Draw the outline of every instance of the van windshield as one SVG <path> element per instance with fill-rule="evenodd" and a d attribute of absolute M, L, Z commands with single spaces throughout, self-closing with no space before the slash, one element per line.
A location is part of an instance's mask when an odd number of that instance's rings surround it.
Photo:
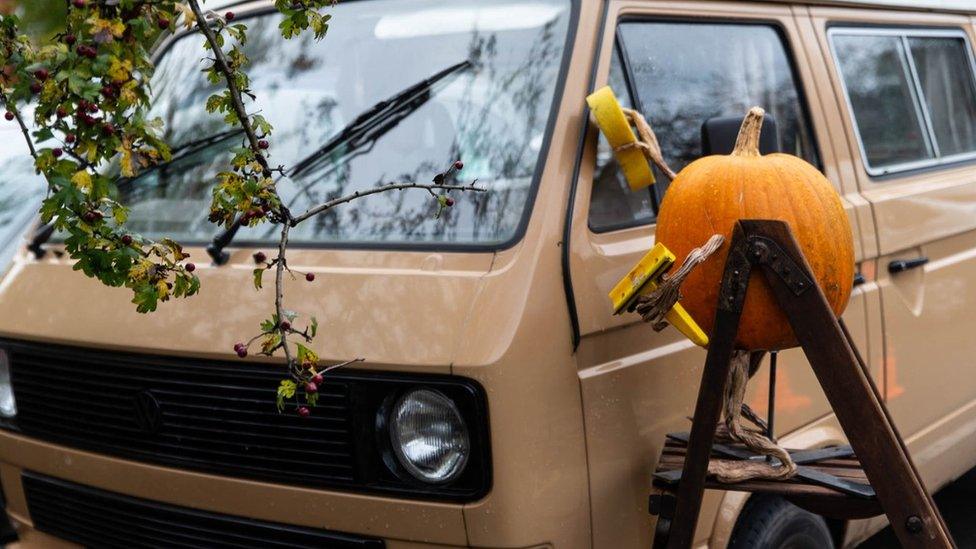
<path fill-rule="evenodd" d="M 328 37 L 317 42 L 308 35 L 285 41 L 278 32 L 279 15 L 273 12 L 241 19 L 249 28 L 246 52 L 252 63 L 247 69 L 256 99 L 248 111 L 259 112 L 274 125 L 270 164 L 290 168 L 337 135 L 352 120 L 378 102 L 449 67 L 469 62 L 437 82 L 423 104 L 411 106 L 407 115 L 368 142 L 341 149 L 278 181 L 279 192 L 291 211 L 297 213 L 326 200 L 382 184 L 411 181 L 426 182 L 456 159 L 463 159 L 462 182 L 475 180 L 489 192 L 454 194 L 457 204 L 435 219 L 437 206 L 424 191 L 406 191 L 368 197 L 317 216 L 291 230 L 291 241 L 300 244 L 354 243 L 389 245 L 495 245 L 511 241 L 527 211 L 555 93 L 571 12 L 569 0 L 498 0 L 441 2 L 436 0 L 369 0 L 335 5 Z M 161 169 L 148 171 L 120 189 L 122 201 L 130 207 L 129 228 L 150 237 L 169 236 L 185 242 L 208 242 L 220 229 L 206 221 L 215 174 L 229 168 L 230 149 L 243 143 L 239 133 L 185 149 L 193 151 Z M 160 58 L 153 82 L 154 114 L 164 120 L 167 139 L 174 148 L 229 130 L 221 117 L 205 113 L 206 97 L 222 89 L 205 80 L 202 37 L 196 32 L 176 40 Z M 261 242 L 276 239 L 274 226 L 241 229 L 237 242 Z"/>

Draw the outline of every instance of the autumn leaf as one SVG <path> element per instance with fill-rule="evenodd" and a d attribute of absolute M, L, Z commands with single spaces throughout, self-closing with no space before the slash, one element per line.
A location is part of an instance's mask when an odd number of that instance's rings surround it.
<path fill-rule="evenodd" d="M 78 188 L 84 191 L 89 191 L 92 187 L 92 181 L 90 173 L 86 170 L 78 170 L 71 179 L 72 183 Z"/>

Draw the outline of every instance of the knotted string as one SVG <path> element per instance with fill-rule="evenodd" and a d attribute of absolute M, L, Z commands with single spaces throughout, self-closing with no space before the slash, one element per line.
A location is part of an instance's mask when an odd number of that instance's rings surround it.
<path fill-rule="evenodd" d="M 622 108 L 625 117 L 637 130 L 638 137 L 637 141 L 613 148 L 615 152 L 636 148 L 642 152 L 659 170 L 669 181 L 677 176 L 664 160 L 660 145 L 650 125 L 641 113 L 632 109 Z"/>
<path fill-rule="evenodd" d="M 668 326 L 665 316 L 680 299 L 680 286 L 693 269 L 720 248 L 724 241 L 724 236 L 720 234 L 715 234 L 702 246 L 691 251 L 677 270 L 673 273 L 664 275 L 662 283 L 652 293 L 637 298 L 636 312 L 641 315 L 645 322 L 650 322 L 655 331 L 660 331 Z"/>
<path fill-rule="evenodd" d="M 734 483 L 757 478 L 773 480 L 787 480 L 796 474 L 797 467 L 787 451 L 772 441 L 762 432 L 746 428 L 741 423 L 744 397 L 748 380 L 748 372 L 751 352 L 738 350 L 733 352 L 730 364 L 729 376 L 723 398 L 724 423 L 730 438 L 743 444 L 757 454 L 774 458 L 780 463 L 763 460 L 711 460 L 707 470 L 722 483 Z"/>

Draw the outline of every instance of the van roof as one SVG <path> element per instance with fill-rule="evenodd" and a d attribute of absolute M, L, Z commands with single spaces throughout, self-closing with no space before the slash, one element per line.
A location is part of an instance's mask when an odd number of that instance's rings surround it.
<path fill-rule="evenodd" d="M 790 3 L 799 3 L 825 5 L 884 8 L 896 8 L 933 11 L 976 13 L 976 0 L 772 0 L 777 2 Z"/>
<path fill-rule="evenodd" d="M 799 3 L 815 5 L 849 6 L 856 7 L 892 8 L 919 10 L 968 13 L 976 15 L 976 0 L 764 0 L 769 2 L 784 3 Z M 241 4 L 250 4 L 257 0 L 208 0 L 206 7 L 214 10 Z"/>

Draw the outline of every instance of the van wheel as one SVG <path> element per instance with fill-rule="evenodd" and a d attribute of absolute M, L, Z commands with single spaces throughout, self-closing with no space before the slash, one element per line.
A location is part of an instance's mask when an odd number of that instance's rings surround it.
<path fill-rule="evenodd" d="M 835 547 L 833 538 L 826 522 L 822 517 L 801 509 L 781 498 L 769 496 L 753 496 L 747 503 L 734 529 L 728 549 L 831 549 Z"/>

